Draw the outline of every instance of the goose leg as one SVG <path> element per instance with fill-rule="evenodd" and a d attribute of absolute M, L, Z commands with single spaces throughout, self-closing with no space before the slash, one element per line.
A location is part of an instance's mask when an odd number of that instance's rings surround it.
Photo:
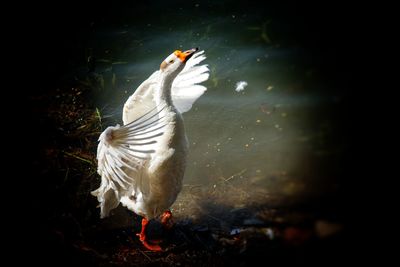
<path fill-rule="evenodd" d="M 141 232 L 136 235 L 139 236 L 139 239 L 146 248 L 152 251 L 162 251 L 161 247 L 158 245 L 154 244 L 150 244 L 147 242 L 147 238 L 145 233 L 147 226 L 149 222 L 146 218 L 143 218 L 142 221 L 142 225 Z"/>

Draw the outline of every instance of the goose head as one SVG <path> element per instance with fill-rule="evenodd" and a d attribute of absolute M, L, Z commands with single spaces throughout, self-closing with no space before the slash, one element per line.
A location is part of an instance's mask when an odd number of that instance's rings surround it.
<path fill-rule="evenodd" d="M 163 75 L 169 78 L 174 79 L 183 69 L 186 63 L 193 55 L 198 49 L 199 48 L 194 48 L 183 52 L 179 50 L 176 50 L 163 61 L 160 66 L 160 70 Z"/>

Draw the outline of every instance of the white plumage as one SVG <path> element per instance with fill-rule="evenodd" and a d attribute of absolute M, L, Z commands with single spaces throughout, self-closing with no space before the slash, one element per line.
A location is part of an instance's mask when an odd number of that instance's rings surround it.
<path fill-rule="evenodd" d="M 176 51 L 165 59 L 161 65 L 161 69 L 155 72 L 137 88 L 133 95 L 128 98 L 123 109 L 123 126 L 109 127 L 100 135 L 97 154 L 98 164 L 98 172 L 101 176 L 101 184 L 99 188 L 91 193 L 98 198 L 100 205 L 102 218 L 108 216 L 110 211 L 115 208 L 121 203 L 129 209 L 147 219 L 155 218 L 171 207 L 181 189 L 186 162 L 188 146 L 183 121 L 181 114 L 191 109 L 194 102 L 206 91 L 206 87 L 198 84 L 207 80 L 209 76 L 209 70 L 207 65 L 197 65 L 205 59 L 204 51 L 196 53 L 197 49 L 193 49 L 185 52 Z"/>

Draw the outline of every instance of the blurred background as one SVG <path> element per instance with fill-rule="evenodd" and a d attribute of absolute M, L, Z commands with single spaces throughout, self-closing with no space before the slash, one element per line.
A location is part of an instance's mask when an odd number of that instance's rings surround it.
<path fill-rule="evenodd" d="M 33 171 L 39 178 L 37 197 L 32 200 L 39 231 L 37 237 L 40 260 L 56 264 L 106 266 L 202 266 L 207 264 L 222 266 L 243 266 L 260 261 L 274 263 L 342 263 L 351 243 L 351 221 L 348 186 L 354 182 L 350 172 L 351 147 L 350 138 L 350 97 L 354 92 L 350 82 L 355 61 L 352 55 L 355 29 L 349 9 L 337 3 L 310 5 L 285 2 L 256 4 L 233 1 L 155 1 L 147 3 L 125 2 L 76 4 L 70 2 L 46 7 L 34 24 L 33 53 L 41 67 L 37 85 L 30 93 L 31 121 L 39 131 L 34 145 Z M 100 220 L 96 199 L 89 194 L 100 184 L 95 157 L 98 135 L 107 127 L 121 122 L 122 106 L 138 85 L 159 68 L 163 59 L 175 50 L 185 50 L 194 47 L 205 50 L 207 58 L 204 62 L 210 69 L 210 78 L 204 84 L 208 89 L 184 117 L 190 148 L 183 189 L 172 209 L 176 226 L 166 234 L 155 221 L 150 230 L 165 240 L 163 253 L 145 252 L 134 234 L 140 230 L 140 217 L 119 206 L 111 217 Z M 248 84 L 241 90 L 237 88 L 239 81 Z"/>

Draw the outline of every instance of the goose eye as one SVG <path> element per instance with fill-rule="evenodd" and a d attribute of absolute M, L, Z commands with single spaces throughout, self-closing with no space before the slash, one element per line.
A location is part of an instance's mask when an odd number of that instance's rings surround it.
<path fill-rule="evenodd" d="M 174 63 L 174 60 L 170 60 L 169 63 L 170 64 Z"/>

